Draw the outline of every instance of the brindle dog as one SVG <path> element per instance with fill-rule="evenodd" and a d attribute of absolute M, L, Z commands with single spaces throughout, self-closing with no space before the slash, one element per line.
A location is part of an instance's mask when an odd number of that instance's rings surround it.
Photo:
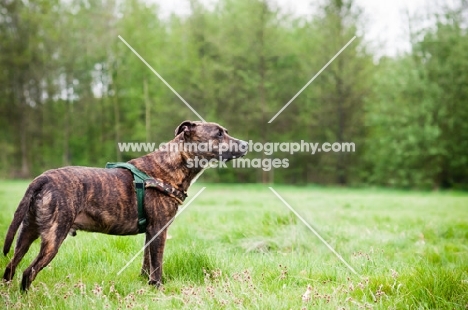
<path fill-rule="evenodd" d="M 39 272 L 51 262 L 68 233 L 75 234 L 76 230 L 104 233 L 114 235 L 134 235 L 139 233 L 137 201 L 132 174 L 128 169 L 115 168 L 110 169 L 83 167 L 65 167 L 47 171 L 33 180 L 20 203 L 7 233 L 3 251 L 5 256 L 9 251 L 15 235 L 21 224 L 13 257 L 7 266 L 2 279 L 8 281 L 12 280 L 17 266 L 28 250 L 34 240 L 41 236 L 40 253 L 23 274 L 21 286 L 22 291 L 27 290 Z M 247 150 L 247 142 L 230 137 L 226 129 L 215 123 L 208 123 L 185 121 L 175 129 L 175 138 L 169 142 L 183 145 L 187 143 L 210 143 L 213 148 L 201 152 L 195 148 L 158 150 L 128 162 L 151 177 L 159 179 L 182 192 L 186 192 L 193 180 L 202 172 L 204 167 L 187 163 L 195 158 L 229 160 L 244 156 Z M 147 188 L 145 192 L 146 232 L 146 242 L 152 239 L 176 214 L 181 201 L 153 188 Z M 161 285 L 163 253 L 166 239 L 167 228 L 145 249 L 142 270 L 142 274 L 149 276 L 149 283 L 157 286 Z M 239 147 L 232 150 L 218 147 L 227 143 Z"/>

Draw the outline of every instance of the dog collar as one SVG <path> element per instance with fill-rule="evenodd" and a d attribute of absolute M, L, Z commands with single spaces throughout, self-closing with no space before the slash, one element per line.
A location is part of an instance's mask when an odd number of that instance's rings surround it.
<path fill-rule="evenodd" d="M 162 181 L 157 179 L 152 178 L 145 180 L 145 188 L 154 188 L 158 189 L 167 195 L 175 199 L 181 204 L 183 203 L 187 196 L 187 194 L 185 191 L 181 191 Z"/>

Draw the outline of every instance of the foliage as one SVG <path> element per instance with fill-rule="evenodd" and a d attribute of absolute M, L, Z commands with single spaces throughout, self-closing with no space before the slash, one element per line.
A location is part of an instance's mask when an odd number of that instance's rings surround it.
<path fill-rule="evenodd" d="M 412 23 L 434 25 L 413 33 L 412 50 L 409 54 L 377 60 L 361 35 L 364 31 L 362 9 L 352 0 L 321 0 L 312 16 L 295 17 L 285 12 L 272 0 L 219 0 L 212 9 L 195 0 L 190 1 L 191 14 L 161 18 L 157 4 L 140 0 L 121 1 L 43 0 L 38 1 L 1 1 L 0 6 L 0 172 L 0 177 L 30 178 L 47 169 L 68 165 L 102 166 L 108 161 L 125 161 L 144 153 L 118 151 L 117 142 L 164 142 L 170 140 L 174 128 L 184 119 L 197 119 L 185 106 L 117 36 L 122 36 L 169 84 L 207 120 L 221 123 L 237 137 L 256 142 L 355 142 L 356 153 L 275 154 L 251 153 L 250 158 L 287 157 L 290 168 L 265 171 L 258 169 L 213 169 L 204 175 L 205 180 L 228 182 L 254 182 L 348 184 L 374 184 L 413 188 L 466 187 L 468 172 L 468 110 L 466 103 L 468 92 L 467 30 L 464 21 L 466 7 L 461 0 L 458 7 L 443 8 L 429 20 L 415 19 Z M 267 123 L 353 36 L 358 36 L 272 124 Z"/>

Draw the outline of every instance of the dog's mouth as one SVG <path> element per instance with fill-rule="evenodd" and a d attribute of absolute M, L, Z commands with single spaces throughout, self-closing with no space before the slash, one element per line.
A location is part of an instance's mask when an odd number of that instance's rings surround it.
<path fill-rule="evenodd" d="M 238 140 L 238 148 L 233 152 L 226 152 L 222 154 L 221 153 L 221 158 L 226 161 L 229 161 L 241 158 L 245 156 L 248 152 L 248 143 L 244 141 L 240 140 Z"/>
<path fill-rule="evenodd" d="M 247 152 L 246 150 L 246 152 L 233 155 L 226 160 L 227 161 L 229 161 L 241 158 L 245 156 L 246 156 Z"/>

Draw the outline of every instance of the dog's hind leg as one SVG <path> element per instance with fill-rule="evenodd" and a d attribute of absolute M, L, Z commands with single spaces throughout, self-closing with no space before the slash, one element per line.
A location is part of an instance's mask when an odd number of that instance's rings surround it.
<path fill-rule="evenodd" d="M 31 244 L 39 237 L 39 233 L 35 224 L 31 224 L 27 221 L 24 221 L 21 229 L 18 236 L 13 257 L 7 266 L 4 273 L 3 278 L 6 281 L 10 281 L 14 276 L 16 268 L 19 263 L 25 255 L 29 249 Z"/>
<path fill-rule="evenodd" d="M 24 291 L 28 290 L 32 282 L 40 271 L 49 264 L 56 255 L 60 246 L 66 237 L 69 229 L 57 230 L 56 224 L 49 227 L 47 231 L 41 233 L 41 241 L 42 239 L 40 250 L 38 255 L 28 268 L 24 271 L 22 279 L 21 288 Z"/>

